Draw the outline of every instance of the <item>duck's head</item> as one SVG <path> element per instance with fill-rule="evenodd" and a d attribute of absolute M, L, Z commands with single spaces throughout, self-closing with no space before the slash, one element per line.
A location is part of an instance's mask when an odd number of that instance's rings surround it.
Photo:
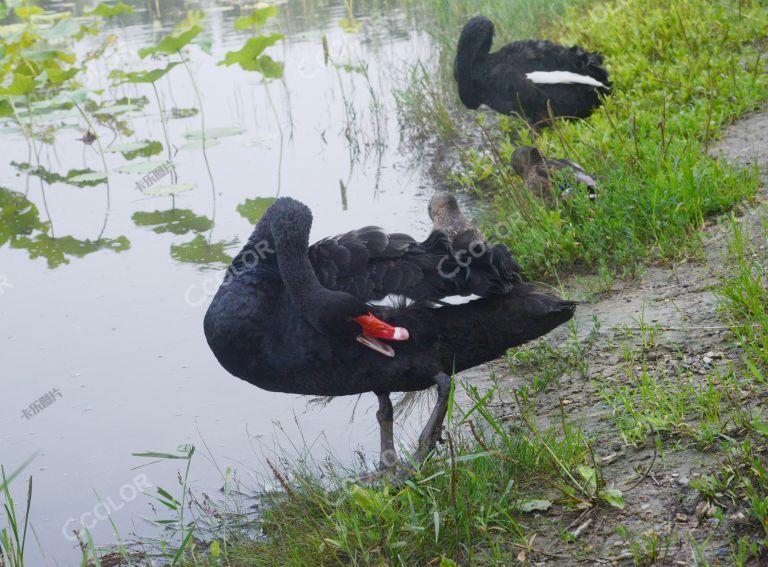
<path fill-rule="evenodd" d="M 351 295 L 347 293 L 327 290 L 319 294 L 315 303 L 305 311 L 304 315 L 317 330 L 326 335 L 343 340 L 356 341 L 386 356 L 393 357 L 395 353 L 391 347 L 380 340 L 403 341 L 410 339 L 407 329 L 390 325 L 373 314 L 370 306 Z"/>
<path fill-rule="evenodd" d="M 430 200 L 428 208 L 428 212 L 430 219 L 434 222 L 442 220 L 458 220 L 462 218 L 462 214 L 456 199 L 451 193 L 445 192 L 441 192 L 435 194 Z"/>
<path fill-rule="evenodd" d="M 543 164 L 545 161 L 543 156 L 537 148 L 532 146 L 520 146 L 515 149 L 512 158 L 512 165 L 517 174 L 522 176 L 532 166 Z"/>

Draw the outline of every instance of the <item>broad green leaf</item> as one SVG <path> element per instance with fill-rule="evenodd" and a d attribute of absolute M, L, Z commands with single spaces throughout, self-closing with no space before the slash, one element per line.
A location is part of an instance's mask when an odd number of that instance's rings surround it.
<path fill-rule="evenodd" d="M 4 19 L 7 17 L 8 13 L 5 3 L 1 0 L 0 1 L 0 20 Z"/>
<path fill-rule="evenodd" d="M 163 144 L 158 141 L 152 141 L 146 140 L 147 144 L 144 148 L 131 151 L 123 151 L 122 155 L 126 160 L 130 161 L 140 157 L 148 158 L 160 154 L 163 150 Z"/>
<path fill-rule="evenodd" d="M 88 182 L 102 181 L 108 178 L 108 174 L 104 172 L 92 172 L 74 176 L 68 179 L 71 182 L 77 184 L 77 183 Z"/>
<path fill-rule="evenodd" d="M 14 73 L 12 82 L 7 88 L 0 87 L 0 95 L 21 96 L 25 95 L 34 91 L 37 86 L 37 82 L 35 78 L 30 76 L 19 74 L 21 73 Z"/>
<path fill-rule="evenodd" d="M 115 171 L 119 173 L 136 174 L 145 174 L 165 165 L 169 162 L 165 161 L 148 161 L 143 163 L 127 164 L 123 165 L 116 168 Z"/>
<path fill-rule="evenodd" d="M 221 549 L 220 545 L 218 541 L 215 540 L 210 543 L 209 548 L 210 553 L 213 558 L 216 559 L 221 555 Z"/>
<path fill-rule="evenodd" d="M 42 15 L 44 12 L 44 10 L 38 6 L 19 6 L 14 8 L 16 15 L 23 19 L 27 20 L 34 16 Z"/>
<path fill-rule="evenodd" d="M 201 130 L 189 132 L 184 136 L 189 140 L 210 140 L 239 135 L 245 132 L 244 128 L 236 127 L 220 127 L 216 128 L 213 128 L 202 131 Z"/>
<path fill-rule="evenodd" d="M 339 25 L 345 33 L 353 34 L 358 32 L 362 27 L 362 23 L 359 21 L 351 17 L 344 17 L 339 21 Z"/>
<path fill-rule="evenodd" d="M 152 141 L 146 140 L 142 141 L 125 143 L 115 145 L 105 148 L 105 152 L 109 153 L 113 153 L 132 152 L 139 150 L 144 149 L 150 145 Z"/>
<path fill-rule="evenodd" d="M 552 506 L 552 502 L 548 500 L 544 499 L 533 499 L 520 502 L 516 507 L 516 508 L 522 512 L 527 513 L 535 511 L 546 511 Z"/>
<path fill-rule="evenodd" d="M 284 68 L 283 63 L 274 61 L 269 55 L 263 55 L 258 59 L 257 64 L 262 75 L 267 78 L 276 79 L 282 77 Z"/>
<path fill-rule="evenodd" d="M 226 251 L 238 244 L 238 240 L 216 242 L 212 243 L 208 242 L 204 236 L 199 234 L 192 241 L 179 245 L 171 245 L 171 255 L 174 260 L 185 263 L 190 263 L 215 267 L 231 263 L 231 255 Z"/>
<path fill-rule="evenodd" d="M 578 471 L 582 478 L 586 481 L 587 485 L 587 489 L 592 493 L 596 492 L 597 482 L 597 475 L 595 469 L 591 467 L 585 465 L 581 465 L 578 467 Z"/>
<path fill-rule="evenodd" d="M 13 238 L 22 235 L 30 235 L 34 232 L 44 230 L 45 226 L 39 218 L 39 212 L 36 206 L 26 198 L 23 194 L 0 187 L 0 248 Z"/>
<path fill-rule="evenodd" d="M 271 205 L 275 202 L 275 198 L 271 197 L 270 198 L 259 197 L 252 199 L 246 199 L 245 202 L 237 206 L 237 212 L 251 224 L 256 224 Z"/>
<path fill-rule="evenodd" d="M 115 115 L 127 112 L 140 110 L 140 107 L 132 104 L 117 104 L 110 106 L 105 106 L 97 109 L 93 111 L 93 114 L 98 115 Z"/>
<path fill-rule="evenodd" d="M 212 55 L 212 39 L 209 35 L 205 35 L 197 38 L 192 42 L 199 47 L 202 51 L 208 55 Z"/>
<path fill-rule="evenodd" d="M 178 53 L 181 49 L 187 45 L 198 35 L 204 30 L 197 25 L 184 32 L 176 36 L 172 35 L 164 36 L 156 46 L 139 49 L 139 56 L 143 59 L 150 55 L 159 53 L 170 54 Z"/>
<path fill-rule="evenodd" d="M 60 236 L 53 238 L 47 234 L 38 234 L 34 238 L 22 237 L 11 242 L 11 247 L 15 249 L 26 249 L 31 259 L 45 258 L 50 269 L 54 269 L 63 264 L 69 264 L 69 257 L 83 257 L 101 250 L 111 250 L 118 253 L 128 250 L 131 242 L 123 235 L 115 239 L 102 239 L 94 241 L 88 240 L 79 240 L 71 236 Z"/>
<path fill-rule="evenodd" d="M 206 217 L 197 215 L 192 210 L 175 208 L 170 210 L 146 212 L 142 211 L 135 212 L 132 217 L 133 221 L 137 226 L 150 228 L 158 234 L 167 233 L 178 235 L 182 235 L 192 232 L 200 233 L 209 230 L 213 227 L 213 221 Z"/>
<path fill-rule="evenodd" d="M 129 14 L 133 12 L 133 8 L 123 2 L 119 2 L 114 5 L 109 5 L 105 3 L 101 3 L 95 8 L 84 13 L 85 16 L 98 16 L 106 18 L 111 18 L 123 14 Z"/>
<path fill-rule="evenodd" d="M 158 196 L 168 196 L 195 189 L 198 185 L 191 183 L 179 183 L 177 184 L 173 184 L 161 186 L 152 186 L 143 191 L 145 195 Z"/>
<path fill-rule="evenodd" d="M 81 32 L 82 27 L 78 22 L 71 18 L 65 18 L 56 23 L 53 27 L 46 29 L 40 30 L 39 35 L 48 41 L 53 42 L 68 39 L 78 36 Z"/>
<path fill-rule="evenodd" d="M 14 112 L 12 106 L 7 98 L 2 98 L 4 99 L 0 99 L 0 117 L 6 117 L 13 116 Z"/>
<path fill-rule="evenodd" d="M 142 72 L 126 72 L 119 70 L 114 70 L 109 74 L 110 79 L 118 81 L 119 84 L 126 83 L 153 83 L 159 80 L 169 72 L 176 66 L 182 63 L 178 62 L 171 62 L 164 68 L 160 68 Z"/>
<path fill-rule="evenodd" d="M 276 6 L 267 6 L 267 7 L 255 9 L 252 13 L 246 16 L 239 17 L 235 22 L 234 27 L 238 30 L 243 31 L 253 27 L 259 27 L 264 25 L 268 19 L 277 15 L 278 14 L 278 10 Z"/>
<path fill-rule="evenodd" d="M 51 101 L 54 106 L 63 105 L 74 105 L 76 104 L 81 105 L 86 102 L 89 89 L 82 88 L 72 91 L 64 91 L 59 94 Z"/>
<path fill-rule="evenodd" d="M 262 71 L 262 65 L 260 59 L 261 54 L 269 47 L 274 45 L 279 41 L 285 37 L 282 34 L 274 33 L 267 36 L 261 36 L 253 38 L 249 38 L 240 50 L 227 52 L 223 61 L 219 61 L 219 65 L 225 65 L 230 66 L 236 64 L 240 65 L 242 69 L 250 71 Z"/>
<path fill-rule="evenodd" d="M 601 491 L 600 495 L 604 501 L 613 506 L 617 508 L 622 509 L 625 507 L 625 503 L 622 492 L 618 489 L 614 488 L 608 488 Z"/>

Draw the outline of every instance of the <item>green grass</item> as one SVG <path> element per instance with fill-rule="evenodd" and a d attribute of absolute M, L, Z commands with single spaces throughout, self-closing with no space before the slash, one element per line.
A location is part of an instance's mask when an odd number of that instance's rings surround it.
<path fill-rule="evenodd" d="M 552 507 L 556 500 L 560 505 L 575 507 L 601 501 L 621 505 L 621 494 L 604 486 L 599 470 L 592 463 L 589 440 L 577 426 L 566 421 L 542 431 L 531 421 L 524 420 L 524 427 L 510 429 L 488 408 L 494 398 L 493 391 L 483 395 L 471 387 L 467 390 L 474 403 L 465 414 L 456 407 L 456 420 L 446 433 L 446 444 L 434 458 L 400 485 L 363 486 L 340 474 L 321 482 L 317 469 L 300 467 L 279 475 L 285 491 L 271 498 L 264 508 L 260 523 L 266 537 L 234 548 L 229 556 L 251 564 L 316 565 L 403 565 L 508 564 L 523 550 L 533 548 L 522 524 L 525 511 Z M 525 406 L 522 413 L 534 413 Z"/>
<path fill-rule="evenodd" d="M 567 44 L 576 43 L 605 55 L 615 89 L 604 106 L 587 121 L 559 122 L 534 142 L 548 155 L 572 158 L 602 178 L 600 197 L 592 204 L 585 195 L 552 209 L 529 196 L 511 170 L 512 145 L 507 132 L 514 129 L 521 143 L 530 143 L 530 134 L 518 124 L 461 109 L 450 76 L 430 88 L 440 96 L 432 96 L 415 82 L 407 98 L 419 101 L 420 114 L 413 123 L 431 123 L 433 133 L 458 132 L 470 116 L 477 123 L 468 145 L 444 137 L 443 144 L 456 147 L 462 167 L 452 182 L 489 200 L 485 229 L 491 237 L 508 245 L 530 277 L 553 277 L 561 271 L 606 269 L 620 275 L 634 273 L 639 266 L 649 261 L 678 259 L 697 250 L 697 230 L 708 216 L 725 211 L 755 194 L 759 178 L 754 171 L 743 171 L 706 157 L 722 126 L 759 105 L 768 95 L 760 44 L 768 31 L 768 6 L 763 2 L 688 0 L 671 6 L 664 0 L 619 0 L 595 3 L 587 12 L 579 5 L 568 10 L 561 20 L 545 29 L 546 36 Z M 484 12 L 495 20 L 501 32 L 497 45 L 504 41 L 504 27 L 515 18 L 488 1 Z M 439 64 L 445 69 L 454 48 L 446 42 Z M 453 21 L 446 29 L 455 35 L 457 27 Z M 519 38 L 527 26 L 512 30 Z"/>

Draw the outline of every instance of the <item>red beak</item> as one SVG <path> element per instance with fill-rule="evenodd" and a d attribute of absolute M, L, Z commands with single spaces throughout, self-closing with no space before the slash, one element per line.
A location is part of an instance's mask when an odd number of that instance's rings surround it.
<path fill-rule="evenodd" d="M 388 357 L 395 357 L 395 352 L 391 347 L 377 340 L 382 339 L 400 341 L 404 341 L 409 339 L 409 333 L 406 328 L 392 326 L 374 316 L 370 313 L 353 319 L 361 325 L 363 332 L 357 339 L 358 342 Z"/>
<path fill-rule="evenodd" d="M 381 320 L 370 313 L 368 315 L 355 318 L 354 320 L 360 324 L 363 330 L 363 336 L 388 340 L 403 341 L 409 339 L 409 332 L 404 327 L 394 327 Z"/>

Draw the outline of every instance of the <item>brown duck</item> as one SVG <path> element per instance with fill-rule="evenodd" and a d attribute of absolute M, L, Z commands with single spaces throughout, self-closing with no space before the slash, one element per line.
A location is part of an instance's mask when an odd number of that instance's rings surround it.
<path fill-rule="evenodd" d="M 526 187 L 538 197 L 550 203 L 557 199 L 568 200 L 573 194 L 577 187 L 582 186 L 586 188 L 590 199 L 595 199 L 597 191 L 597 181 L 578 164 L 572 160 L 556 158 L 545 158 L 537 148 L 530 146 L 519 146 L 513 153 L 512 163 L 514 171 L 523 178 Z"/>

